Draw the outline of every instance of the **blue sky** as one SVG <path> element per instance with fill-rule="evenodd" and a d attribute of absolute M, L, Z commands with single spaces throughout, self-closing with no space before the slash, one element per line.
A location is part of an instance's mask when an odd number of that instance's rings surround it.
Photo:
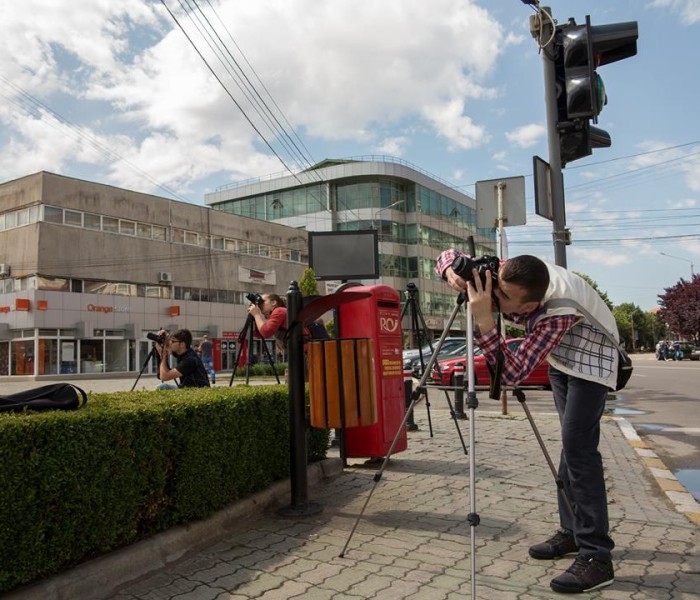
<path fill-rule="evenodd" d="M 533 10 L 518 0 L 403 0 L 318 2 L 310 0 L 119 0 L 27 0 L 0 4 L 0 182 L 43 170 L 202 204 L 204 194 L 230 182 L 275 173 L 332 157 L 388 155 L 403 159 L 473 195 L 476 181 L 526 175 L 527 225 L 507 228 L 511 255 L 529 253 L 554 261 L 550 222 L 533 214 L 532 155 L 547 158 L 542 61 L 527 24 Z M 574 244 L 567 247 L 568 268 L 590 275 L 615 303 L 632 302 L 647 310 L 655 306 L 658 294 L 700 268 L 700 121 L 695 111 L 700 91 L 700 0 L 574 0 L 548 3 L 559 23 L 573 17 L 581 24 L 589 14 L 593 25 L 629 21 L 639 23 L 638 55 L 600 68 L 609 99 L 597 125 L 610 133 L 613 145 L 565 168 L 566 213 Z M 283 143 L 254 110 L 218 57 L 241 66 L 289 136 Z M 177 23 L 181 25 L 220 79 L 215 78 Z M 211 52 L 219 37 L 230 54 Z M 201 32 L 216 30 L 208 45 Z"/>

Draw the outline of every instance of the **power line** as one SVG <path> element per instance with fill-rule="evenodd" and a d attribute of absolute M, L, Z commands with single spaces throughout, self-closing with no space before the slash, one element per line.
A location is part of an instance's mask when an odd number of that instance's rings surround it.
<path fill-rule="evenodd" d="M 172 197 L 189 203 L 189 201 L 167 186 L 161 183 L 149 174 L 113 150 L 106 146 L 96 138 L 64 117 L 37 98 L 2 75 L 0 76 L 3 83 L 15 91 L 19 95 L 14 97 L 3 93 L 3 97 L 30 116 L 40 120 L 45 115 L 54 121 L 43 121 L 48 125 L 67 135 L 66 130 L 75 138 L 82 140 L 95 149 L 109 160 L 115 162 L 122 162 Z"/>

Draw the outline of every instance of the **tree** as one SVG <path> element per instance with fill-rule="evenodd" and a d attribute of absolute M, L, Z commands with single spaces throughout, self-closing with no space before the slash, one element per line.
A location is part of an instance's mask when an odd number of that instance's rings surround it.
<path fill-rule="evenodd" d="M 299 287 L 303 297 L 319 296 L 318 283 L 315 276 L 315 271 L 310 267 L 305 269 L 299 282 Z M 330 337 L 335 337 L 335 331 L 334 320 L 331 318 L 323 324 Z"/>
<path fill-rule="evenodd" d="M 314 296 L 319 294 L 317 282 L 314 270 L 310 267 L 305 269 L 299 282 L 299 286 L 302 296 Z"/>
<path fill-rule="evenodd" d="M 653 315 L 646 313 L 638 306 L 632 303 L 623 303 L 613 308 L 613 314 L 616 320 L 621 339 L 625 341 L 625 346 L 628 350 L 644 348 L 653 348 L 655 342 L 654 337 L 654 322 Z"/>
<path fill-rule="evenodd" d="M 700 339 L 700 276 L 694 275 L 690 282 L 682 278 L 676 285 L 665 289 L 665 293 L 659 295 L 661 309 L 660 314 L 661 320 L 666 323 L 671 331 L 678 337 L 688 338 L 697 343 Z"/>

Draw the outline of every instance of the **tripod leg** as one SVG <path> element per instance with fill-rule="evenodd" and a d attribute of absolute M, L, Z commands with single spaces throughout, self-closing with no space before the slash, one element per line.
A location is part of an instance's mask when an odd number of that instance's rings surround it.
<path fill-rule="evenodd" d="M 152 358 L 156 353 L 155 347 L 153 347 L 149 353 L 146 358 L 140 371 L 130 391 L 134 390 L 141 376 L 144 372 Z"/>
<path fill-rule="evenodd" d="M 458 421 L 458 416 L 454 408 L 448 391 L 444 389 L 445 398 L 448 406 L 465 454 L 469 454 Z M 414 315 L 417 327 L 419 322 L 424 331 L 428 329 L 419 305 L 416 301 L 414 308 Z M 426 404 L 430 428 L 432 438 L 432 426 L 430 420 L 430 415 L 429 404 L 427 396 L 427 387 L 423 387 L 426 399 Z M 440 348 L 450 328 L 451 324 L 454 320 L 453 316 L 448 325 L 443 331 L 440 341 Z M 439 366 L 437 362 L 437 356 L 439 353 L 439 348 L 434 350 L 433 355 L 436 359 L 434 363 L 437 367 L 438 373 L 440 373 Z M 458 302 L 457 311 L 462 303 Z"/>
<path fill-rule="evenodd" d="M 470 527 L 471 596 L 476 599 L 476 528 L 480 522 L 480 517 L 476 510 L 476 498 L 475 475 L 476 471 L 475 450 L 475 411 L 478 405 L 475 389 L 474 364 L 473 333 L 473 323 L 471 307 L 467 302 L 467 313 L 466 324 L 468 383 L 467 403 L 469 422 L 469 482 L 470 512 L 467 517 Z"/>
<path fill-rule="evenodd" d="M 542 438 L 536 426 L 529 409 L 526 403 L 526 399 L 523 390 L 517 388 L 512 391 L 520 403 L 532 428 L 539 445 L 543 453 L 554 478 L 557 489 L 568 511 L 573 519 L 574 515 L 573 508 L 565 491 L 564 486 L 553 463 Z"/>
<path fill-rule="evenodd" d="M 252 322 L 252 317 L 248 315 L 243 328 L 239 334 L 238 341 L 238 348 L 234 360 L 233 369 L 229 383 L 229 387 L 232 386 L 242 352 L 247 343 L 247 334 Z M 252 351 L 252 347 L 248 347 L 246 352 L 250 353 Z"/>
<path fill-rule="evenodd" d="M 419 329 L 418 314 L 418 304 L 414 296 L 409 298 L 412 325 L 413 331 L 416 336 L 420 336 L 420 332 L 427 332 L 427 327 L 423 321 L 423 329 Z M 423 388 L 427 417 L 428 418 L 429 432 L 431 438 L 434 436 L 433 433 L 432 423 L 430 409 L 430 403 L 427 391 L 427 388 Z M 419 354 L 421 366 L 424 375 L 427 370 L 424 362 L 421 348 L 419 348 Z M 435 350 L 430 343 L 430 345 L 434 355 L 436 354 Z"/>
<path fill-rule="evenodd" d="M 265 340 L 262 341 L 263 352 L 267 358 L 277 382 L 277 385 L 281 383 L 276 369 L 273 361 L 272 356 Z"/>

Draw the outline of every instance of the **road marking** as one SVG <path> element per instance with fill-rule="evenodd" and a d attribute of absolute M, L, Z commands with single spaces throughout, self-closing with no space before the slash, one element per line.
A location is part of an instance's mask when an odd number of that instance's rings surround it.
<path fill-rule="evenodd" d="M 621 431 L 635 451 L 642 459 L 661 489 L 675 506 L 677 511 L 682 513 L 693 523 L 700 524 L 700 505 L 675 476 L 663 463 L 652 449 L 650 449 L 640 437 L 631 423 L 622 417 L 610 417 L 616 421 Z M 699 428 L 673 428 L 683 430 L 696 430 Z"/>

